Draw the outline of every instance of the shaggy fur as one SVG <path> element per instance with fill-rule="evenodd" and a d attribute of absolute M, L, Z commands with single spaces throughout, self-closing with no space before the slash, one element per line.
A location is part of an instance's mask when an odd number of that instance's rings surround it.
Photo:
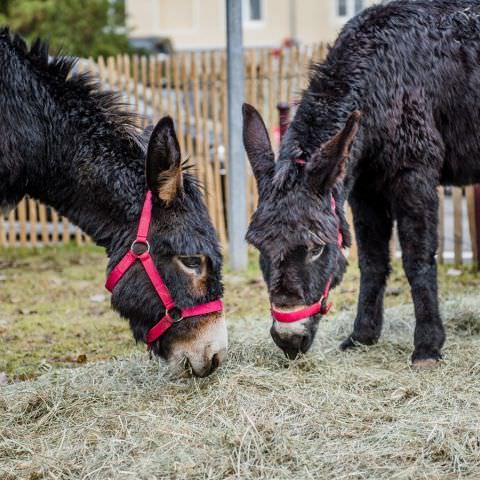
<path fill-rule="evenodd" d="M 100 245 L 105 247 L 110 258 L 109 271 L 127 251 L 134 239 L 147 186 L 154 192 L 154 205 L 149 237 L 152 255 L 173 297 L 180 307 L 187 307 L 219 298 L 222 294 L 221 271 L 222 260 L 217 239 L 194 178 L 182 171 L 181 156 L 171 119 L 162 119 L 151 134 L 150 142 L 135 127 L 135 117 L 123 111 L 113 93 L 102 93 L 87 75 L 68 77 L 74 64 L 71 60 L 60 57 L 49 61 L 47 44 L 39 41 L 28 50 L 23 40 L 3 29 L 0 33 L 0 203 L 14 205 L 26 194 L 52 206 L 79 226 Z M 113 307 L 129 320 L 135 339 L 143 342 L 147 332 L 164 313 L 164 308 L 140 265 L 134 265 L 115 289 L 112 298 Z M 203 294 L 191 286 L 191 278 L 174 265 L 172 258 L 176 255 L 195 255 L 204 254 L 208 260 L 208 276 Z M 196 320 L 189 319 L 174 326 L 152 346 L 154 352 L 168 359 L 171 341 L 186 336 Z M 176 188 L 167 195 L 164 183 L 169 175 L 165 171 L 176 176 Z"/>
<path fill-rule="evenodd" d="M 362 114 L 359 131 L 351 149 L 344 177 L 340 170 L 333 188 L 344 233 L 347 227 L 342 216 L 344 197 L 348 197 L 353 210 L 361 273 L 361 281 L 358 311 L 352 334 L 341 345 L 345 349 L 358 343 L 374 344 L 380 336 L 383 319 L 383 300 L 386 282 L 390 270 L 389 245 L 393 222 L 397 221 L 405 271 L 411 286 L 416 318 L 413 360 L 440 359 L 445 336 L 438 309 L 436 264 L 438 205 L 436 186 L 441 185 L 464 185 L 480 181 L 480 143 L 478 133 L 480 118 L 480 4 L 471 0 L 400 1 L 367 9 L 347 24 L 331 49 L 325 62 L 313 68 L 310 82 L 281 147 L 278 162 L 266 159 L 265 141 L 248 135 L 248 114 L 246 120 L 246 141 L 256 145 L 247 147 L 261 191 L 260 204 L 249 229 L 248 239 L 261 250 L 262 265 L 272 301 L 281 294 L 292 304 L 318 299 L 329 273 L 334 271 L 338 283 L 344 268 L 333 243 L 334 218 L 327 205 L 331 189 L 317 188 L 307 180 L 309 170 L 316 169 L 320 177 L 328 177 L 335 166 L 325 161 L 324 147 L 344 125 L 350 113 L 359 110 Z M 311 230 L 320 241 L 327 243 L 326 251 L 314 266 L 295 252 L 308 250 Z M 307 160 L 306 168 L 300 167 L 291 161 L 296 158 Z M 310 346 L 311 330 L 302 341 L 304 346 Z"/>

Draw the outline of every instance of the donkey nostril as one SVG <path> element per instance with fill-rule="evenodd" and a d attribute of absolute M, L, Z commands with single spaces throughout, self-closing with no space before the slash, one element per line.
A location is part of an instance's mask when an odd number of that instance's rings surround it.
<path fill-rule="evenodd" d="M 186 355 L 183 359 L 183 365 L 185 370 L 191 374 L 192 372 L 193 374 L 193 369 L 190 361 L 188 357 Z"/>
<path fill-rule="evenodd" d="M 215 371 L 218 367 L 220 365 L 220 361 L 218 355 L 219 354 L 214 354 L 211 361 L 210 372 L 211 373 Z"/>
<path fill-rule="evenodd" d="M 309 349 L 311 345 L 313 340 L 313 336 L 308 334 L 304 335 L 293 334 L 287 337 L 282 337 L 278 335 L 276 331 L 272 328 L 272 337 L 274 341 L 283 351 L 286 357 L 292 360 L 296 359 L 302 354 L 306 353 Z"/>
<path fill-rule="evenodd" d="M 212 373 L 218 368 L 221 363 L 221 358 L 218 354 L 214 354 L 212 357 L 210 362 L 196 368 L 195 369 L 190 359 L 186 360 L 186 366 L 194 376 L 201 378 L 206 377 Z"/>
<path fill-rule="evenodd" d="M 301 343 L 300 349 L 302 353 L 306 353 L 310 348 L 313 342 L 313 336 L 309 335 L 305 335 Z"/>
<path fill-rule="evenodd" d="M 287 339 L 283 340 L 281 344 L 279 345 L 282 349 L 286 357 L 292 360 L 296 359 L 302 352 L 303 354 L 301 347 L 302 337 L 298 335 L 293 335 Z"/>

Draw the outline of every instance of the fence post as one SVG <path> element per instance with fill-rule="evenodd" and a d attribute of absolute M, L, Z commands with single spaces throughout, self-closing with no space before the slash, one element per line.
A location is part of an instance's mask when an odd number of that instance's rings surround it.
<path fill-rule="evenodd" d="M 467 186 L 465 190 L 466 192 L 467 206 L 468 222 L 469 230 L 472 252 L 472 264 L 475 269 L 478 269 L 478 253 L 477 249 L 478 247 L 476 239 L 477 239 L 477 228 L 475 216 L 475 186 Z"/>
<path fill-rule="evenodd" d="M 472 238 L 472 243 L 475 242 L 477 248 L 473 251 L 477 251 L 477 256 L 480 257 L 480 185 L 476 185 L 472 188 L 474 188 L 474 200 L 475 222 L 475 227 L 476 225 L 475 231 L 476 235 L 475 238 Z M 477 258 L 477 263 L 476 268 L 479 269 L 480 258 Z"/>
<path fill-rule="evenodd" d="M 438 260 L 440 264 L 444 263 L 445 236 L 445 194 L 443 186 L 437 187 L 439 206 L 439 211 L 438 234 Z"/>
<path fill-rule="evenodd" d="M 280 102 L 277 104 L 277 108 L 279 113 L 279 127 L 280 141 L 282 140 L 288 128 L 289 124 L 289 120 L 290 108 L 288 103 L 286 102 Z"/>
<path fill-rule="evenodd" d="M 226 0 L 227 42 L 228 98 L 228 138 L 229 183 L 228 214 L 229 251 L 231 269 L 237 271 L 245 269 L 247 265 L 247 248 L 245 240 L 247 221 L 246 164 L 242 141 L 242 106 L 244 95 L 243 55 L 242 22 L 242 2 L 237 0 Z"/>
<path fill-rule="evenodd" d="M 463 243 L 462 220 L 462 189 L 459 187 L 452 187 L 452 196 L 454 211 L 454 261 L 457 266 L 463 263 L 463 254 L 462 249 Z"/>

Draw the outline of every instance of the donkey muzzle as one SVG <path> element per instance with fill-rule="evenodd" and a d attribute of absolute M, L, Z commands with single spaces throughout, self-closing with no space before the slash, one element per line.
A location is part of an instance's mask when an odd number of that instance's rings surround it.
<path fill-rule="evenodd" d="M 299 355 L 307 352 L 311 347 L 317 331 L 319 320 L 319 315 L 314 315 L 303 319 L 288 323 L 278 321 L 274 319 L 270 331 L 272 338 L 275 343 L 284 353 L 287 358 L 292 359 L 296 359 Z M 304 305 L 287 309 L 281 308 L 275 308 L 277 312 L 293 313 L 305 309 Z"/>
<path fill-rule="evenodd" d="M 184 339 L 180 338 L 173 341 L 168 360 L 168 364 L 170 369 L 173 374 L 180 374 L 186 370 L 191 369 L 194 376 L 201 377 L 206 377 L 215 371 L 223 362 L 226 357 L 228 342 L 228 336 L 225 319 L 222 315 L 214 314 L 203 317 L 199 322 L 199 325 L 194 330 L 193 334 Z"/>

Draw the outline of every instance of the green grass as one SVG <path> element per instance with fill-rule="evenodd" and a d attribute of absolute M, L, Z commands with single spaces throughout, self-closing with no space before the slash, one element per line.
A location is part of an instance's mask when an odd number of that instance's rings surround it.
<path fill-rule="evenodd" d="M 110 296 L 104 288 L 106 257 L 102 249 L 91 247 L 78 248 L 69 246 L 39 250 L 0 250 L 0 342 L 2 346 L 2 354 L 0 358 L 0 372 L 6 372 L 9 379 L 24 379 L 34 377 L 52 368 L 72 366 L 87 362 L 111 359 L 144 350 L 144 345 L 135 345 L 126 322 L 110 309 Z M 242 274 L 234 274 L 226 267 L 225 278 L 225 298 L 227 319 L 232 323 L 241 318 L 268 317 L 268 298 L 258 265 L 257 255 L 251 254 L 247 271 Z M 439 271 L 440 290 L 442 298 L 478 291 L 480 276 L 464 267 L 460 276 L 450 276 L 446 274 L 450 267 L 440 266 Z M 356 303 L 359 278 L 358 268 L 350 266 L 344 281 L 331 295 L 335 305 L 329 317 L 334 317 L 336 313 L 352 307 Z M 410 293 L 401 266 L 396 262 L 391 276 L 385 306 L 394 306 L 410 302 Z"/>
<path fill-rule="evenodd" d="M 60 367 L 111 358 L 128 353 L 137 348 L 132 340 L 127 323 L 118 317 L 110 308 L 110 297 L 103 287 L 106 258 L 102 250 L 90 248 L 86 249 L 59 248 L 40 251 L 3 251 L 0 257 L 1 276 L 0 303 L 0 340 L 5 350 L 0 359 L 0 371 L 5 371 L 10 378 L 28 378 L 55 367 Z"/>

